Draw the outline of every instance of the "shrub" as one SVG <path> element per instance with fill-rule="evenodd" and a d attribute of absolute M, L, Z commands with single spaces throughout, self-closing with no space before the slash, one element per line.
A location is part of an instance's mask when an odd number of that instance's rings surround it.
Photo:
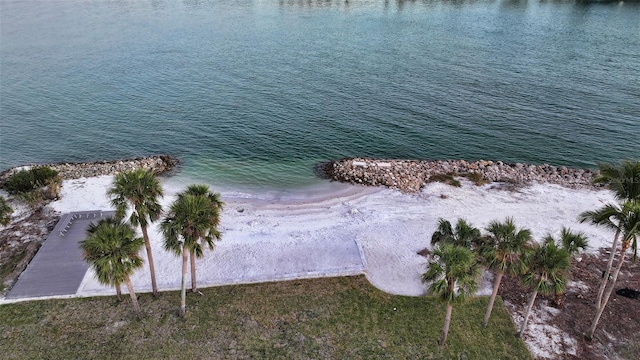
<path fill-rule="evenodd" d="M 35 167 L 29 170 L 22 170 L 14 174 L 8 179 L 4 185 L 4 188 L 11 194 L 15 195 L 34 191 L 50 184 L 53 182 L 59 182 L 58 177 L 58 172 L 48 167 Z"/>
<path fill-rule="evenodd" d="M 32 208 L 36 208 L 43 204 L 44 198 L 43 191 L 34 190 L 34 191 L 27 192 L 16 194 L 15 198 L 20 201 L 27 204 Z"/>
<path fill-rule="evenodd" d="M 46 187 L 43 191 L 44 198 L 54 200 L 59 198 L 60 194 L 62 178 L 58 175 L 54 176 L 56 177 L 51 178 L 46 181 Z"/>
<path fill-rule="evenodd" d="M 10 223 L 12 212 L 13 214 L 13 209 L 11 208 L 7 202 L 4 197 L 0 196 L 0 225 L 7 225 Z"/>
<path fill-rule="evenodd" d="M 481 173 L 475 172 L 472 172 L 463 174 L 462 175 L 474 183 L 475 185 L 480 186 L 488 183 L 490 182 L 486 179 L 484 177 Z"/>
<path fill-rule="evenodd" d="M 457 187 L 461 187 L 461 182 L 454 178 L 455 174 L 453 173 L 449 173 L 445 174 L 439 174 L 433 175 L 431 176 L 430 181 L 434 181 L 444 183 L 451 186 Z"/>

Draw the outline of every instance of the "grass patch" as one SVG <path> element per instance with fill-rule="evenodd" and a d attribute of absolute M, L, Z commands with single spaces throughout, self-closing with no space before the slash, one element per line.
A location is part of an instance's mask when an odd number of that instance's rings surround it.
<path fill-rule="evenodd" d="M 632 338 L 623 345 L 619 347 L 618 351 L 617 351 L 620 356 L 625 359 L 630 359 L 637 358 L 638 354 L 640 354 L 640 336 L 631 336 Z"/>
<path fill-rule="evenodd" d="M 9 224 L 10 223 L 13 210 L 6 200 L 3 196 L 0 196 L 0 226 L 4 226 Z"/>
<path fill-rule="evenodd" d="M 429 180 L 430 181 L 434 182 L 439 182 L 452 186 L 457 187 L 461 187 L 461 184 L 459 180 L 455 179 L 456 174 L 452 173 L 448 173 L 446 174 L 436 174 L 431 176 Z"/>
<path fill-rule="evenodd" d="M 389 295 L 371 286 L 363 276 L 217 287 L 202 290 L 204 296 L 188 293 L 186 318 L 182 319 L 177 316 L 179 292 L 165 292 L 155 299 L 149 294 L 142 294 L 139 299 L 144 315 L 143 320 L 136 320 L 129 300 L 118 303 L 113 297 L 36 301 L 0 306 L 0 329 L 4 359 L 59 358 L 136 359 L 155 358 L 258 358 L 281 359 L 407 359 L 532 359 L 524 343 L 515 336 L 515 329 L 500 299 L 496 303 L 490 325 L 486 330 L 480 326 L 488 298 L 478 298 L 455 307 L 447 347 L 441 348 L 436 345 L 444 317 L 444 307 L 434 299 L 422 297 L 406 297 Z"/>
<path fill-rule="evenodd" d="M 18 264 L 24 259 L 27 254 L 25 250 L 27 246 L 23 246 L 23 251 L 19 251 L 15 253 L 15 255 L 7 259 L 0 264 L 0 280 L 2 280 L 2 283 L 0 283 L 0 291 L 4 291 L 5 288 L 4 281 L 15 269 Z"/>
<path fill-rule="evenodd" d="M 472 182 L 477 186 L 481 186 L 489 183 L 490 181 L 484 178 L 482 174 L 478 172 L 467 172 L 469 173 L 460 174 L 460 176 L 464 177 L 471 181 Z"/>
<path fill-rule="evenodd" d="M 429 181 L 441 182 L 455 187 L 461 187 L 461 182 L 455 177 L 462 177 L 466 178 L 472 182 L 477 186 L 481 186 L 490 183 L 490 181 L 483 177 L 481 173 L 474 172 L 462 173 L 460 174 L 451 172 L 446 174 L 440 174 L 432 175 Z"/>

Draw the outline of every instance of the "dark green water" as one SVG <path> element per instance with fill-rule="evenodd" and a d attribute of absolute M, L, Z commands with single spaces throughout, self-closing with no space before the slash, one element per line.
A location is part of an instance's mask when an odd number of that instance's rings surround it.
<path fill-rule="evenodd" d="M 640 157 L 640 7 L 637 3 L 589 4 L 568 2 L 496 1 L 130 1 L 0 1 L 0 169 L 25 163 L 110 159 L 152 154 L 173 154 L 184 159 L 183 176 L 228 186 L 286 188 L 314 183 L 313 164 L 326 159 L 354 156 L 439 159 L 444 158 L 484 159 L 589 167 L 598 162 Z"/>

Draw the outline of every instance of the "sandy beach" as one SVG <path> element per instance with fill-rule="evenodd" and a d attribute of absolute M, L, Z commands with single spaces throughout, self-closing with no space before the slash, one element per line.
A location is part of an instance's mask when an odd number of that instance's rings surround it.
<path fill-rule="evenodd" d="M 248 194 L 220 191 L 226 204 L 221 223 L 222 238 L 213 252 L 207 251 L 204 258 L 196 261 L 199 287 L 325 276 L 337 276 L 364 273 L 373 285 L 384 291 L 394 294 L 416 296 L 425 294 L 426 290 L 419 277 L 425 270 L 426 259 L 416 253 L 429 246 L 430 238 L 441 216 L 453 222 L 462 217 L 481 229 L 494 219 L 503 220 L 508 216 L 513 217 L 519 226 L 530 228 L 537 241 L 547 234 L 558 235 L 563 226 L 583 232 L 589 237 L 590 251 L 607 246 L 611 236 L 607 231 L 588 224 L 579 224 L 577 218 L 579 213 L 596 208 L 614 199 L 609 191 L 579 190 L 569 189 L 556 185 L 538 184 L 510 191 L 496 183 L 478 187 L 466 181 L 460 188 L 438 183 L 430 183 L 419 194 L 404 194 L 394 190 L 327 182 L 307 196 L 262 198 Z M 59 212 L 112 209 L 105 192 L 112 180 L 112 175 L 63 181 L 62 198 L 50 205 Z M 171 253 L 164 251 L 158 227 L 155 223 L 150 230 L 159 287 L 163 290 L 178 289 L 180 285 L 180 259 Z M 76 296 L 113 294 L 114 290 L 97 283 L 92 272 L 88 270 Z M 163 180 L 165 195 L 162 203 L 165 210 L 185 186 L 170 178 Z M 133 280 L 136 291 L 151 291 L 147 267 L 135 274 Z M 479 294 L 488 294 L 491 278 L 485 275 Z"/>
<path fill-rule="evenodd" d="M 388 293 L 409 296 L 426 295 L 426 287 L 419 279 L 426 270 L 427 259 L 417 253 L 430 246 L 430 239 L 440 217 L 454 222 L 461 217 L 483 230 L 490 221 L 514 217 L 517 226 L 530 228 L 534 237 L 538 241 L 548 234 L 558 236 L 563 226 L 582 232 L 589 238 L 589 252 L 596 253 L 601 247 L 609 247 L 612 234 L 601 228 L 577 222 L 580 212 L 595 209 L 615 199 L 608 190 L 573 189 L 551 184 L 538 184 L 517 188 L 499 182 L 478 186 L 462 179 L 462 187 L 455 187 L 440 183 L 430 183 L 417 193 L 409 194 L 381 187 L 369 187 L 326 181 L 303 191 L 281 192 L 243 192 L 233 189 L 210 187 L 220 193 L 226 205 L 221 217 L 222 238 L 213 251 L 205 251 L 205 257 L 197 260 L 198 287 L 203 287 L 293 279 L 364 274 L 374 286 Z M 552 358 L 566 354 L 576 354 L 577 340 L 548 322 L 558 311 L 541 302 L 536 306 L 524 340 L 536 358 Z M 56 211 L 62 213 L 112 209 L 106 193 L 114 177 L 106 175 L 63 181 L 60 200 L 49 204 Z M 163 239 L 157 223 L 151 226 L 149 232 L 152 244 L 158 286 L 161 291 L 180 289 L 181 259 L 163 249 Z M 92 270 L 87 270 L 75 295 L 60 297 L 79 297 L 114 294 L 116 290 L 98 283 Z M 165 194 L 161 202 L 165 211 L 175 198 L 191 182 L 179 176 L 161 179 Z M 136 292 L 151 292 L 150 277 L 146 265 L 131 278 Z M 485 272 L 481 280 L 478 295 L 490 295 L 493 275 Z M 520 305 L 507 303 L 515 323 L 520 323 L 523 310 Z M 578 283 L 570 283 L 569 288 L 585 285 Z M 147 258 L 143 249 L 140 256 Z M 14 301 L 3 299 L 1 303 Z"/>

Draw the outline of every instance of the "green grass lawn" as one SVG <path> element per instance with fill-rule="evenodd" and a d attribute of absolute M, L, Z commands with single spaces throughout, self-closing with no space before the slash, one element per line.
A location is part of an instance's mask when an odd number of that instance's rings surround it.
<path fill-rule="evenodd" d="M 219 287 L 202 289 L 203 295 L 189 293 L 187 299 L 187 317 L 178 318 L 179 292 L 164 292 L 156 300 L 149 294 L 142 294 L 139 299 L 144 315 L 143 320 L 136 320 L 128 295 L 121 304 L 113 297 L 34 301 L 0 306 L 0 347 L 3 359 L 147 359 L 171 358 L 200 359 L 207 358 L 312 359 L 532 359 L 524 343 L 515 336 L 515 328 L 501 300 L 497 299 L 489 327 L 484 329 L 480 326 L 488 298 L 479 298 L 455 307 L 447 346 L 442 348 L 437 345 L 444 317 L 444 307 L 434 299 L 422 297 L 408 297 L 389 295 L 373 287 L 364 276 L 358 276 Z"/>

